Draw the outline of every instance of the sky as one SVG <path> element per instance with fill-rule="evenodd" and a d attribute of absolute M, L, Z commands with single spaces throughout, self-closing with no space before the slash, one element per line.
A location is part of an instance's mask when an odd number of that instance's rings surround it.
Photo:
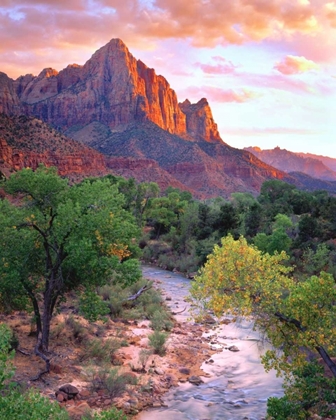
<path fill-rule="evenodd" d="M 236 148 L 255 146 L 266 149 L 277 147 L 295 152 L 305 152 L 336 158 L 336 1 L 320 0 L 0 0 L 0 70 L 13 79 L 28 73 L 38 75 L 43 68 L 50 67 L 60 71 L 69 64 L 84 64 L 96 50 L 114 38 L 122 38 L 133 55 L 165 77 L 176 92 L 180 103 L 188 98 L 192 103 L 207 97 L 223 141 Z"/>

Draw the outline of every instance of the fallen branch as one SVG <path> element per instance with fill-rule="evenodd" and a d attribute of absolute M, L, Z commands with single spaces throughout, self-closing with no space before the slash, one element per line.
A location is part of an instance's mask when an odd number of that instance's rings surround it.
<path fill-rule="evenodd" d="M 183 313 L 187 308 L 187 305 L 183 310 L 176 312 L 172 312 L 172 315 L 175 315 Z"/>
<path fill-rule="evenodd" d="M 147 284 L 140 288 L 140 290 L 133 295 L 125 299 L 124 298 L 124 302 L 133 301 L 137 299 L 141 294 L 152 288 L 152 284 Z"/>

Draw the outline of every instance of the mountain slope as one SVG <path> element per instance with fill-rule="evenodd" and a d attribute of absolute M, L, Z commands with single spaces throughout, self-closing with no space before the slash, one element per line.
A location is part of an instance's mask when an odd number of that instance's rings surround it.
<path fill-rule="evenodd" d="M 40 120 L 32 117 L 21 116 L 17 117 L 9 117 L 4 114 L 0 114 L 0 170 L 7 176 L 11 170 L 18 170 L 26 167 L 30 167 L 34 169 L 41 163 L 47 166 L 58 166 L 59 174 L 73 177 L 95 175 L 102 175 L 108 172 L 104 156 L 96 151 L 75 141 L 64 136 Z"/>
<path fill-rule="evenodd" d="M 307 154 L 290 152 L 285 149 L 276 148 L 267 150 L 262 150 L 257 147 L 249 147 L 244 149 L 252 153 L 261 160 L 268 164 L 288 173 L 295 172 L 301 172 L 315 178 L 328 181 L 336 181 L 336 172 L 326 165 L 322 159 L 323 158 L 316 155 L 309 155 Z M 324 158 L 330 162 L 332 162 L 332 158 Z M 336 167 L 336 158 L 335 160 L 335 169 Z"/>

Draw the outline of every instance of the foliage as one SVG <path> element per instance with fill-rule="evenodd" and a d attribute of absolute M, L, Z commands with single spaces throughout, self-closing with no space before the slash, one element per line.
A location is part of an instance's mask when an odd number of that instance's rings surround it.
<path fill-rule="evenodd" d="M 292 377 L 290 383 L 286 385 L 285 392 L 285 396 L 281 398 L 270 398 L 267 405 L 268 407 L 267 413 L 269 419 L 279 420 L 286 419 L 306 419 L 311 417 L 312 413 L 325 417 L 330 417 L 334 418 L 336 415 L 336 378 L 330 379 L 325 376 L 323 367 L 315 361 L 308 364 L 293 371 Z"/>
<path fill-rule="evenodd" d="M 102 300 L 102 299 L 97 293 L 88 290 L 81 296 L 79 304 L 79 308 L 80 312 L 85 318 L 91 322 L 94 322 L 108 314 L 110 310 L 106 301 Z"/>
<path fill-rule="evenodd" d="M 105 366 L 97 368 L 96 366 L 90 366 L 86 368 L 86 375 L 90 383 L 91 387 L 93 391 L 105 390 L 111 398 L 119 397 L 126 389 L 128 385 L 134 385 L 137 383 L 136 378 L 131 375 L 127 373 L 120 373 L 119 368 L 110 368 Z"/>
<path fill-rule="evenodd" d="M 12 332 L 8 325 L 4 324 L 0 324 L 0 392 L 5 386 L 7 381 L 13 377 L 14 373 L 14 369 L 11 361 L 13 358 L 14 354 L 11 350 L 11 344 Z"/>
<path fill-rule="evenodd" d="M 14 374 L 14 369 L 12 364 L 13 352 L 10 351 L 11 345 L 12 332 L 6 324 L 0 324 L 0 388 L 1 392 L 0 401 L 0 418 L 5 419 L 18 420 L 22 419 L 33 420 L 41 419 L 60 420 L 69 420 L 67 412 L 61 408 L 58 404 L 50 402 L 48 399 L 40 395 L 35 391 L 23 392 L 14 388 L 14 384 L 9 382 Z"/>
<path fill-rule="evenodd" d="M 115 353 L 121 346 L 121 340 L 113 338 L 103 341 L 100 339 L 93 339 L 85 343 L 85 348 L 83 352 L 82 360 L 94 360 L 96 364 L 100 364 L 110 362 L 113 357 Z"/>
<path fill-rule="evenodd" d="M 173 323 L 171 318 L 167 312 L 163 310 L 156 310 L 151 317 L 151 325 L 150 325 L 153 330 L 162 331 L 162 330 L 169 331 L 173 328 Z"/>
<path fill-rule="evenodd" d="M 282 348 L 281 353 L 275 350 L 266 352 L 262 360 L 266 369 L 275 368 L 279 372 L 289 373 L 296 367 L 303 366 L 306 362 L 306 355 L 301 349 L 305 348 L 314 353 L 318 353 L 324 358 L 328 358 L 327 348 L 332 354 L 336 349 L 336 343 L 334 331 L 336 316 L 334 305 L 336 298 L 336 292 L 332 276 L 326 273 L 321 273 L 320 277 L 313 276 L 305 281 L 298 283 L 288 275 L 292 269 L 282 264 L 288 259 L 285 253 L 271 255 L 263 253 L 253 246 L 248 244 L 244 238 L 236 240 L 229 236 L 222 239 L 221 247 L 215 246 L 213 253 L 209 257 L 207 263 L 192 286 L 191 291 L 193 298 L 205 309 L 212 309 L 217 315 L 228 312 L 236 316 L 248 316 L 253 315 L 256 327 L 264 331 L 275 349 Z M 331 361 L 331 368 L 336 372 L 334 365 Z"/>
<path fill-rule="evenodd" d="M 26 420 L 35 420 L 39 419 L 52 420 L 70 420 L 67 411 L 61 408 L 58 403 L 51 402 L 46 398 L 42 396 L 35 391 L 33 391 L 22 393 L 18 391 L 12 391 L 0 399 L 0 418 L 3 419 L 20 420 L 24 418 Z"/>
<path fill-rule="evenodd" d="M 82 416 L 81 420 L 127 420 L 127 416 L 121 411 L 113 407 L 107 411 L 103 411 L 98 413 L 96 412 L 92 414 L 88 413 L 83 416 Z"/>
<path fill-rule="evenodd" d="M 288 229 L 292 228 L 293 225 L 289 217 L 283 214 L 277 214 L 275 218 L 272 229 L 272 234 L 268 235 L 264 233 L 259 233 L 254 237 L 253 241 L 259 250 L 266 252 L 272 255 L 276 252 L 286 251 L 287 252 L 289 251 L 292 241 L 288 235 L 287 232 Z"/>
<path fill-rule="evenodd" d="M 165 354 L 166 350 L 166 346 L 167 334 L 156 330 L 151 334 L 150 334 L 148 338 L 149 340 L 149 344 L 153 349 L 154 353 L 159 355 L 162 356 Z"/>
<path fill-rule="evenodd" d="M 47 350 L 49 343 L 50 322 L 55 309 L 68 291 L 81 287 L 92 291 L 93 286 L 104 285 L 109 279 L 127 284 L 137 280 L 140 275 L 138 264 L 134 259 L 139 251 L 134 241 L 139 233 L 131 214 L 123 209 L 124 199 L 115 185 L 111 185 L 110 180 L 88 180 L 70 187 L 65 180 L 58 177 L 54 168 L 39 167 L 35 172 L 27 168 L 14 174 L 4 183 L 5 192 L 18 196 L 21 200 L 21 205 L 15 206 L 6 200 L 0 201 L 0 228 L 2 233 L 0 252 L 0 273 L 1 277 L 0 290 L 1 305 L 10 309 L 28 309 L 30 303 L 35 315 L 38 338 L 41 334 L 41 351 Z"/>

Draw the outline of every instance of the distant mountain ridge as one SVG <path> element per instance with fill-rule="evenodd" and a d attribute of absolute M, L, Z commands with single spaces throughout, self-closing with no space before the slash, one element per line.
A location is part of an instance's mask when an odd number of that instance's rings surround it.
<path fill-rule="evenodd" d="M 27 115 L 44 121 L 64 134 L 105 155 L 105 163 L 109 170 L 144 181 L 156 181 L 162 186 L 174 185 L 190 191 L 200 198 L 219 196 L 229 197 L 232 192 L 249 192 L 257 195 L 263 182 L 269 179 L 280 179 L 306 188 L 303 181 L 263 162 L 249 152 L 230 147 L 221 139 L 208 102 L 204 97 L 194 105 L 188 99 L 179 104 L 176 94 L 164 77 L 158 75 L 139 60 L 135 59 L 121 40 L 113 39 L 101 48 L 82 66 L 72 64 L 59 72 L 50 68 L 44 69 L 38 76 L 26 75 L 14 80 L 0 72 L 0 111 L 10 116 Z M 308 188 L 314 188 L 310 179 Z"/>
<path fill-rule="evenodd" d="M 327 181 L 336 181 L 336 159 L 310 154 L 290 152 L 289 150 L 278 148 L 263 150 L 258 147 L 248 147 L 243 149 L 252 153 L 261 160 L 268 164 L 288 173 L 297 172 L 301 172 L 314 178 L 315 178 Z"/>

